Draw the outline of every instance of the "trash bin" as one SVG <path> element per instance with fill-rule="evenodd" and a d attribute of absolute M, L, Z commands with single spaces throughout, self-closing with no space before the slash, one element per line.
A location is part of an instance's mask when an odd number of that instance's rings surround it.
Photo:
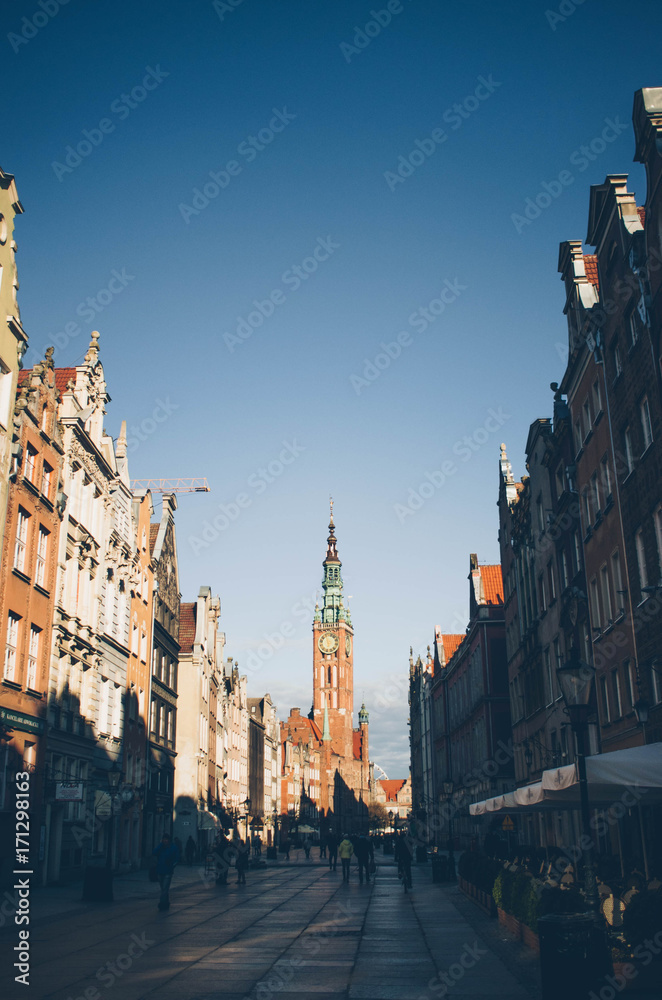
<path fill-rule="evenodd" d="M 83 890 L 82 901 L 99 902 L 113 901 L 113 872 L 109 867 L 87 866 L 84 871 Z"/>
<path fill-rule="evenodd" d="M 541 917 L 538 922 L 542 992 L 542 1000 L 586 1000 L 593 990 L 598 996 L 606 981 L 605 977 L 613 972 L 605 934 L 592 913 L 577 913 L 573 914 L 551 914 Z"/>
<path fill-rule="evenodd" d="M 434 855 L 431 860 L 432 876 L 433 883 L 439 883 L 447 881 L 447 859 L 442 855 Z"/>
<path fill-rule="evenodd" d="M 416 863 L 427 863 L 427 849 L 423 846 L 416 846 Z"/>

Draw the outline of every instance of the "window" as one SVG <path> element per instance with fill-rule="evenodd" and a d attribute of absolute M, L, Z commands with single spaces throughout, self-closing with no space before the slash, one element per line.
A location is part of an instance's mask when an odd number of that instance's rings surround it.
<path fill-rule="evenodd" d="M 645 452 L 652 443 L 653 439 L 652 427 L 648 400 L 645 396 L 640 403 L 640 413 L 643 436 L 643 451 Z"/>
<path fill-rule="evenodd" d="M 628 318 L 628 324 L 630 333 L 631 343 L 633 346 L 638 341 L 639 337 L 643 330 L 643 323 L 641 315 L 638 308 L 636 306 L 631 309 Z"/>
<path fill-rule="evenodd" d="M 590 490 L 586 488 L 583 492 L 582 497 L 584 517 L 586 533 L 588 533 L 593 521 L 592 496 Z"/>
<path fill-rule="evenodd" d="M 16 537 L 14 559 L 14 568 L 25 573 L 28 535 L 30 516 L 24 509 L 19 507 L 17 522 Z"/>
<path fill-rule="evenodd" d="M 601 483 L 603 490 L 603 494 L 605 498 L 605 507 L 607 506 L 612 498 L 612 490 L 611 475 L 608 457 L 606 454 L 602 459 L 601 464 Z"/>
<path fill-rule="evenodd" d="M 574 430 L 576 453 L 577 455 L 581 451 L 583 438 L 581 430 L 581 424 L 579 419 L 575 421 Z"/>
<path fill-rule="evenodd" d="M 610 624 L 612 620 L 611 592 L 608 567 L 605 563 L 600 570 L 601 580 L 603 618 L 602 619 L 605 624 Z"/>
<path fill-rule="evenodd" d="M 552 672 L 551 654 L 549 647 L 544 652 L 545 684 L 546 705 L 552 704 L 554 697 L 554 692 Z"/>
<path fill-rule="evenodd" d="M 620 684 L 620 680 L 618 670 L 614 670 L 611 675 L 612 687 L 612 696 L 615 715 L 615 718 L 620 718 L 622 715 L 622 705 Z"/>
<path fill-rule="evenodd" d="M 53 478 L 53 469 L 45 461 L 43 465 L 42 486 L 41 492 L 46 498 L 50 498 Z"/>
<path fill-rule="evenodd" d="M 565 488 L 565 476 L 563 463 L 560 463 L 555 472 L 555 481 L 557 500 L 561 496 Z"/>
<path fill-rule="evenodd" d="M 623 433 L 623 439 L 626 463 L 627 474 L 630 474 L 634 469 L 634 454 L 631 429 L 628 426 Z"/>
<path fill-rule="evenodd" d="M 543 502 L 541 497 L 538 497 L 536 505 L 537 509 L 538 528 L 540 533 L 543 533 L 545 529 L 544 514 Z"/>
<path fill-rule="evenodd" d="M 32 624 L 30 630 L 26 681 L 26 687 L 31 690 L 36 690 L 40 637 L 41 629 Z"/>
<path fill-rule="evenodd" d="M 35 576 L 35 581 L 38 586 L 45 587 L 46 583 L 46 567 L 49 533 L 44 527 L 40 525 L 38 535 L 36 561 Z"/>
<path fill-rule="evenodd" d="M 142 662 L 147 663 L 147 636 L 145 632 L 141 631 L 140 642 L 140 658 Z"/>
<path fill-rule="evenodd" d="M 618 343 L 616 342 L 613 347 L 612 352 L 612 357 L 614 369 L 614 379 L 618 378 L 622 373 L 623 369 L 620 349 Z"/>
<path fill-rule="evenodd" d="M 554 568 L 553 563 L 551 559 L 547 565 L 547 578 L 549 601 L 552 602 L 556 599 L 556 590 Z"/>
<path fill-rule="evenodd" d="M 139 650 L 139 636 L 137 624 L 132 626 L 131 651 L 133 655 L 138 656 Z"/>
<path fill-rule="evenodd" d="M 607 682 L 607 678 L 603 675 L 600 679 L 600 688 L 602 709 L 603 719 L 605 724 L 611 722 L 610 709 Z"/>
<path fill-rule="evenodd" d="M 568 587 L 570 583 L 570 574 L 568 557 L 565 549 L 563 549 L 560 554 L 561 574 L 561 580 L 563 589 Z"/>
<path fill-rule="evenodd" d="M 582 410 L 583 434 L 584 441 L 586 440 L 591 430 L 591 420 L 590 401 L 588 397 L 583 403 Z"/>
<path fill-rule="evenodd" d="M 576 574 L 581 570 L 582 564 L 582 550 L 579 532 L 575 530 L 573 537 L 573 563 L 574 573 Z"/>
<path fill-rule="evenodd" d="M 597 519 L 597 517 L 601 510 L 601 498 L 597 472 L 594 472 L 591 478 L 591 505 Z"/>
<path fill-rule="evenodd" d="M 26 451 L 24 469 L 24 475 L 30 482 L 34 483 L 35 479 L 35 470 L 37 451 L 32 446 L 28 444 Z"/>
<path fill-rule="evenodd" d="M 635 543 L 639 580 L 641 590 L 648 586 L 648 578 L 647 573 L 643 531 L 640 527 L 635 533 Z"/>
<path fill-rule="evenodd" d="M 624 612 L 624 605 L 625 605 L 620 562 L 620 552 L 617 550 L 613 552 L 611 559 L 612 567 L 612 577 L 614 589 L 615 607 L 620 615 Z"/>
<path fill-rule="evenodd" d="M 16 393 L 12 393 L 12 372 L 8 366 L 0 359 L 0 425 L 7 429 L 9 425 L 12 407 L 13 397 Z M 2 274 L 2 270 L 0 266 L 0 279 Z"/>
<path fill-rule="evenodd" d="M 595 418 L 601 412 L 602 408 L 600 388 L 598 379 L 596 379 L 592 387 L 592 393 L 593 411 Z"/>
<path fill-rule="evenodd" d="M 110 702 L 109 693 L 109 681 L 105 678 L 100 678 L 99 704 L 98 719 L 98 728 L 100 733 L 107 733 L 109 730 L 109 706 Z"/>
<path fill-rule="evenodd" d="M 633 663 L 629 660 L 625 660 L 623 664 L 623 668 L 627 698 L 630 706 L 633 707 L 637 697 L 637 686 Z"/>
<path fill-rule="evenodd" d="M 658 557 L 658 581 L 662 581 L 662 505 L 659 505 L 655 511 L 653 516 L 657 549 Z"/>
<path fill-rule="evenodd" d="M 3 678 L 11 682 L 15 681 L 16 677 L 17 653 L 19 634 L 19 624 L 22 618 L 9 611 L 8 618 Z"/>
<path fill-rule="evenodd" d="M 590 583 L 590 593 L 591 615 L 596 630 L 599 630 L 601 626 L 601 612 L 599 596 L 599 591 L 597 579 L 594 576 Z"/>
<path fill-rule="evenodd" d="M 150 734 L 156 734 L 157 714 L 157 706 L 156 701 L 152 700 L 150 707 Z"/>
<path fill-rule="evenodd" d="M 651 665 L 650 671 L 651 679 L 651 690 L 654 704 L 659 704 L 662 700 L 662 678 L 660 674 L 660 667 L 655 660 Z"/>

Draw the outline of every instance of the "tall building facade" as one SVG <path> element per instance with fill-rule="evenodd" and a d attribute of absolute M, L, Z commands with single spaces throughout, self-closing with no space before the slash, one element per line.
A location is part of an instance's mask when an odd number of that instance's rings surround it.
<path fill-rule="evenodd" d="M 0 856 L 6 860 L 8 869 L 15 837 L 13 777 L 17 771 L 30 771 L 30 812 L 32 829 L 32 867 L 39 875 L 44 853 L 38 850 L 42 841 L 45 749 L 46 711 L 56 586 L 58 537 L 62 516 L 62 496 L 59 491 L 63 460 L 62 429 L 58 419 L 58 397 L 50 348 L 44 361 L 29 372 L 23 372 L 13 413 L 12 464 L 10 472 L 4 547 L 0 571 L 0 660 L 2 664 L 0 726 L 4 738 L 0 751 Z M 0 873 L 0 884 L 5 884 L 8 872 Z"/>
<path fill-rule="evenodd" d="M 27 347 L 27 336 L 21 324 L 17 295 L 18 285 L 16 258 L 17 247 L 14 238 L 14 218 L 24 211 L 19 199 L 14 176 L 4 172 L 0 167 L 0 550 L 2 546 L 11 462 L 12 436 L 12 419 L 16 392 L 18 371 L 21 367 L 21 359 Z"/>

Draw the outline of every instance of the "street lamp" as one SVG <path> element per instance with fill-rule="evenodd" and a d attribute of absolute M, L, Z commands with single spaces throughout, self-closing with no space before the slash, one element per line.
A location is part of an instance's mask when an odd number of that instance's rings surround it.
<path fill-rule="evenodd" d="M 448 872 L 449 880 L 453 880 L 455 876 L 454 842 L 452 821 L 453 811 L 452 799 L 454 790 L 454 782 L 451 780 L 447 780 L 442 783 L 443 793 L 445 800 L 449 804 L 448 821 Z"/>
<path fill-rule="evenodd" d="M 110 791 L 111 809 L 109 820 L 109 828 L 107 854 L 107 868 L 112 869 L 113 836 L 114 830 L 114 804 L 121 777 L 121 770 L 116 759 L 112 766 L 107 772 L 107 780 Z"/>
<path fill-rule="evenodd" d="M 576 652 L 571 650 L 571 659 L 557 669 L 557 676 L 572 728 L 576 738 L 576 756 L 579 784 L 581 812 L 583 852 L 584 892 L 587 906 L 597 919 L 600 915 L 595 863 L 595 850 L 590 819 L 590 812 L 586 768 L 586 738 L 588 727 L 589 704 L 593 682 L 595 677 L 595 668 L 579 659 Z"/>

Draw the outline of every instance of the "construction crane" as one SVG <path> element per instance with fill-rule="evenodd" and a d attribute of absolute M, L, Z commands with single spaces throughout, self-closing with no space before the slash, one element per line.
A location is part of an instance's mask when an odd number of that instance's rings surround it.
<path fill-rule="evenodd" d="M 174 479 L 152 479 L 132 480 L 130 485 L 132 490 L 148 490 L 152 492 L 163 493 L 180 493 L 211 492 L 206 478 L 176 478 Z"/>

